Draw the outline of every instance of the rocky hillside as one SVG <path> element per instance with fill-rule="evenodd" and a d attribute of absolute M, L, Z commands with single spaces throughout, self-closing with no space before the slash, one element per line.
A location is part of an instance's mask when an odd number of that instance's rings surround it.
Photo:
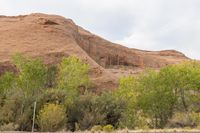
<path fill-rule="evenodd" d="M 179 63 L 183 61 L 188 59 L 185 55 L 177 51 L 172 50 L 158 51 L 145 51 L 136 49 L 132 49 L 113 43 L 102 38 L 87 31 L 79 26 L 76 25 L 72 20 L 61 17 L 62 16 L 41 14 L 37 13 L 38 14 L 33 14 L 21 16 L 0 16 L 0 74 L 7 70 L 15 70 L 15 68 L 11 63 L 11 59 L 12 55 L 16 53 L 20 53 L 35 57 L 40 57 L 44 60 L 46 64 L 55 64 L 59 62 L 62 57 L 73 55 L 78 57 L 86 62 L 90 65 L 90 75 L 91 79 L 98 89 L 111 89 L 116 87 L 118 79 L 123 75 L 134 74 L 140 72 L 147 67 L 158 69 L 166 65 L 171 64 Z"/>

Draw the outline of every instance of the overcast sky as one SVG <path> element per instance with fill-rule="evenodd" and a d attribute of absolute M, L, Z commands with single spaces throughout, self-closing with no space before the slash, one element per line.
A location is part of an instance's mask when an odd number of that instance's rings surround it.
<path fill-rule="evenodd" d="M 67 18 L 73 19 L 75 23 L 94 33 L 103 37 L 111 41 L 119 43 L 129 47 L 150 50 L 174 49 L 182 52 L 188 56 L 195 59 L 200 59 L 200 0 L 0 0 L 0 15 L 13 15 L 28 14 L 38 12 L 44 13 L 61 15 Z"/>

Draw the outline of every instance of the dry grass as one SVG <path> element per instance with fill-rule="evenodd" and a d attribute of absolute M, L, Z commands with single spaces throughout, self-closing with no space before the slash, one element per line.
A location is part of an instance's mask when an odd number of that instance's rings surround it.
<path fill-rule="evenodd" d="M 126 130 L 117 130 L 112 132 L 115 133 L 200 133 L 200 130 L 194 129 L 170 129 L 158 130 L 160 129 L 152 130 L 128 130 L 124 129 Z M 12 131 L 0 131 L 2 133 L 31 133 L 29 132 L 13 131 Z M 76 133 L 92 133 L 89 131 L 76 131 L 78 132 L 73 132 Z M 63 131 L 61 132 L 55 132 L 58 133 L 71 133 L 70 131 L 66 132 L 68 131 L 64 132 Z M 42 133 L 40 132 L 34 132 L 37 133 Z M 96 132 L 94 133 L 98 133 L 100 132 Z"/>

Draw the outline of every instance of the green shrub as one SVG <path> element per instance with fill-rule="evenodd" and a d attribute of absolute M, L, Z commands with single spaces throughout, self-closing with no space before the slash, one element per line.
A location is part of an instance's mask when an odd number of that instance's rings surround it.
<path fill-rule="evenodd" d="M 103 131 L 106 132 L 113 132 L 114 131 L 114 127 L 111 125 L 107 125 L 103 127 Z"/>
<path fill-rule="evenodd" d="M 5 96 L 8 97 L 4 100 L 4 104 L 2 107 L 0 111 L 0 124 L 4 124 L 13 123 L 19 126 L 18 130 L 31 130 L 32 117 L 33 111 L 33 105 L 34 97 L 32 96 L 30 96 L 26 98 L 24 98 L 23 93 L 18 89 L 12 89 L 14 90 L 10 90 L 8 94 Z"/>
<path fill-rule="evenodd" d="M 40 110 L 39 114 L 37 118 L 38 118 L 38 122 L 39 126 L 40 127 L 42 131 L 57 131 L 63 129 L 65 127 L 66 117 L 65 110 L 63 106 L 62 105 L 54 104 L 47 104 L 47 106 L 46 104 L 42 110 Z"/>
<path fill-rule="evenodd" d="M 67 99 L 67 95 L 66 93 L 68 92 L 64 91 L 65 90 L 50 88 L 52 89 L 48 89 L 44 91 L 40 99 L 39 100 L 39 104 L 43 105 L 42 106 L 47 103 L 63 104 L 65 104 L 65 100 Z"/>
<path fill-rule="evenodd" d="M 97 97 L 95 94 L 87 93 L 83 95 L 78 96 L 80 97 L 75 101 L 73 106 L 69 107 L 67 111 L 68 111 L 69 123 L 70 125 L 74 125 L 75 121 L 76 122 L 78 123 L 81 130 L 84 130 L 89 129 L 95 125 L 98 125 L 103 123 L 105 118 L 105 114 L 102 112 L 101 111 L 100 107 L 97 103 Z M 74 128 L 73 130 L 75 130 Z"/>
<path fill-rule="evenodd" d="M 106 92 L 102 94 L 97 98 L 96 103 L 96 105 L 98 109 L 101 113 L 102 115 L 103 113 L 105 117 L 104 118 L 102 122 L 103 123 L 98 123 L 102 125 L 109 124 L 113 125 L 114 127 L 118 127 L 119 125 L 120 120 L 122 116 L 122 114 L 126 106 L 126 105 L 123 100 L 116 100 L 115 95 L 112 95 L 114 94 L 110 92 Z"/>
<path fill-rule="evenodd" d="M 11 89 L 13 89 L 14 85 L 16 81 L 16 77 L 13 73 L 9 72 L 7 72 L 1 76 L 0 77 L 0 94 L 1 96 L 5 96 L 7 92 Z"/>
<path fill-rule="evenodd" d="M 15 122 L 20 114 L 21 109 L 23 100 L 23 98 L 21 94 L 18 90 L 15 90 L 15 93 L 14 90 L 5 96 L 7 96 L 7 97 L 4 101 L 4 103 L 0 110 L 0 124 L 2 125 Z"/>

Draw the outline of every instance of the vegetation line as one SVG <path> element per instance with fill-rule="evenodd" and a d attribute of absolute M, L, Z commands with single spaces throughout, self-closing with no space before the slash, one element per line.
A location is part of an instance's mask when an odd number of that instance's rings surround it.
<path fill-rule="evenodd" d="M 106 91 L 96 94 L 95 87 L 89 80 L 89 66 L 77 58 L 73 57 L 64 58 L 59 65 L 46 66 L 41 59 L 31 58 L 18 54 L 13 57 L 13 63 L 17 69 L 17 73 L 7 72 L 0 76 L 0 131 L 29 131 L 33 130 L 38 132 L 42 131 L 46 132 L 51 131 L 82 131 L 89 130 L 92 132 L 99 132 L 126 131 L 121 129 L 130 129 L 129 132 L 137 132 L 142 128 L 144 132 L 165 131 L 167 130 L 148 130 L 151 129 L 164 129 L 173 128 L 194 129 L 200 129 L 200 63 L 193 61 L 186 62 L 176 65 L 172 65 L 162 68 L 159 72 L 149 69 L 136 76 L 132 76 L 122 77 L 119 82 L 119 87 L 112 92 Z M 37 108 L 33 111 L 35 107 L 33 103 L 37 100 Z M 194 132 L 199 130 L 185 130 Z M 170 130 L 170 132 L 174 132 L 174 129 Z M 176 129 L 176 132 L 181 131 Z"/>

